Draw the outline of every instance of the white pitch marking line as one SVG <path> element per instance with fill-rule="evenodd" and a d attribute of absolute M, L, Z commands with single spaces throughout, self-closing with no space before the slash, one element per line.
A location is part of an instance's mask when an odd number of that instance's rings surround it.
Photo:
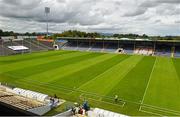
<path fill-rule="evenodd" d="M 177 111 L 165 108 L 155 106 L 151 105 L 143 104 L 143 107 L 147 107 L 151 108 L 149 107 L 154 108 L 160 110 L 169 111 L 175 113 L 179 113 L 180 115 L 180 111 Z"/>
<path fill-rule="evenodd" d="M 174 114 L 176 116 L 180 114 L 175 112 L 169 111 L 167 111 L 159 109 L 152 107 L 145 106 L 141 106 L 141 110 L 144 110 L 142 108 L 150 109 L 154 110 L 165 113 Z M 149 110 L 148 112 L 150 112 Z M 158 114 L 158 113 L 157 112 L 157 114 Z"/>
<path fill-rule="evenodd" d="M 159 116 L 164 116 L 162 115 L 157 113 L 149 112 L 151 111 L 146 111 L 141 109 L 140 111 L 139 109 L 139 111 L 147 113 L 152 114 Z"/>
<path fill-rule="evenodd" d="M 157 60 L 157 56 L 154 64 L 153 67 L 153 68 L 151 72 L 149 80 L 147 85 L 145 91 L 143 98 L 141 102 L 141 104 L 143 104 L 145 97 L 145 96 L 147 92 L 148 86 L 149 88 L 150 81 L 152 77 L 153 71 L 154 71 Z"/>

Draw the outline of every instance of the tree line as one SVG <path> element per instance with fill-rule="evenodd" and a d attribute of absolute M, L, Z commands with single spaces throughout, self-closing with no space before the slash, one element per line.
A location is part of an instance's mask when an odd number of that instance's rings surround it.
<path fill-rule="evenodd" d="M 75 30 L 71 30 L 65 31 L 61 33 L 50 33 L 50 37 L 49 35 L 48 38 L 45 33 L 38 33 L 34 32 L 30 33 L 31 32 L 22 33 L 18 33 L 11 31 L 4 31 L 0 29 L 0 36 L 40 36 L 45 35 L 46 37 L 46 38 L 57 39 L 57 37 L 83 37 L 87 38 L 85 37 L 92 38 L 119 38 L 117 39 L 124 38 L 136 39 L 138 38 L 154 40 L 180 40 L 180 36 L 149 36 L 145 34 L 141 35 L 135 34 L 118 34 L 106 35 L 102 33 L 92 32 L 86 32 Z"/>
<path fill-rule="evenodd" d="M 11 31 L 3 31 L 1 28 L 0 31 L 0 36 L 35 36 L 42 35 L 42 34 L 34 32 L 30 33 L 29 32 L 23 33 L 19 33 Z"/>
<path fill-rule="evenodd" d="M 58 36 L 63 37 L 93 37 L 91 38 L 95 37 L 93 38 L 99 38 L 104 36 L 99 33 L 95 32 L 89 33 L 90 32 L 85 32 L 74 30 L 67 30 L 69 31 L 65 31 L 58 35 Z"/>
<path fill-rule="evenodd" d="M 65 31 L 62 33 L 56 36 L 59 37 L 57 36 L 62 37 L 86 37 L 101 38 L 119 38 L 117 39 L 124 38 L 136 39 L 140 38 L 142 39 L 157 40 L 180 40 L 180 36 L 149 36 L 145 34 L 141 35 L 135 34 L 117 34 L 107 35 L 109 36 L 99 33 L 95 32 L 91 33 L 83 32 L 75 30 L 68 30 L 70 31 Z"/>

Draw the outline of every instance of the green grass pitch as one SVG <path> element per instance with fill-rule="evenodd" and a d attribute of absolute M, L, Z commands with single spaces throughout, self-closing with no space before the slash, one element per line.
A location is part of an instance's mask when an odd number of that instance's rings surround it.
<path fill-rule="evenodd" d="M 51 95 L 57 94 L 60 98 L 75 102 L 81 102 L 85 99 L 89 101 L 90 105 L 94 107 L 98 107 L 129 115 L 161 115 L 173 116 L 180 115 L 180 59 L 176 59 L 164 57 L 154 57 L 131 55 L 123 55 L 103 53 L 84 52 L 72 51 L 51 51 L 49 52 L 45 52 L 10 56 L 0 57 L 0 81 L 11 85 L 44 93 Z M 114 97 L 115 95 L 119 96 L 119 102 L 114 102 Z"/>

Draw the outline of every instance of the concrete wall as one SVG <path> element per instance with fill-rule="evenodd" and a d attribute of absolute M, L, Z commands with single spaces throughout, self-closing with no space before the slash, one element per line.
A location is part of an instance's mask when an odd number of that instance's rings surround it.
<path fill-rule="evenodd" d="M 38 115 L 43 115 L 49 111 L 51 110 L 51 106 L 47 105 L 43 106 L 31 109 L 27 110 L 28 111 L 34 113 Z"/>

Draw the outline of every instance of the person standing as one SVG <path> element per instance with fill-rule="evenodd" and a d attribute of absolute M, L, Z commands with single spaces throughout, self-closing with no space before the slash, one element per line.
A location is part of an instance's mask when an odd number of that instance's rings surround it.
<path fill-rule="evenodd" d="M 114 100 L 116 102 L 118 102 L 118 95 L 115 95 Z"/>

